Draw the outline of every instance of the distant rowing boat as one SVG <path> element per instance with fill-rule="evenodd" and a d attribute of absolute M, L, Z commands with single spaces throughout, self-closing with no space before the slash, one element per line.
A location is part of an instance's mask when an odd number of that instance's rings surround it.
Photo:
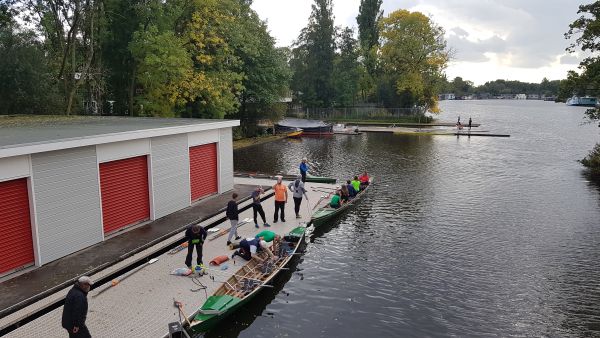
<path fill-rule="evenodd" d="M 287 134 L 286 137 L 289 138 L 298 138 L 302 136 L 303 132 L 303 130 L 297 130 L 299 131 L 294 131 Z"/>
<path fill-rule="evenodd" d="M 373 183 L 373 177 L 369 180 L 370 184 L 365 187 L 352 199 L 351 199 L 338 208 L 332 208 L 328 206 L 319 208 L 312 216 L 311 221 L 314 227 L 318 227 L 323 225 L 352 206 L 362 198 L 370 188 Z M 331 196 L 331 193 L 328 195 Z"/>

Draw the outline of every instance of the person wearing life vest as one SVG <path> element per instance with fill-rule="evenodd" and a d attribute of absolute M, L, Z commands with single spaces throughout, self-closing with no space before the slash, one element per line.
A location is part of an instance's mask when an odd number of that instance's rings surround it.
<path fill-rule="evenodd" d="M 359 193 L 361 189 L 360 187 L 361 183 L 359 179 L 358 180 L 358 176 L 354 176 L 354 178 L 351 182 L 352 185 L 357 194 Z"/>
<path fill-rule="evenodd" d="M 307 159 L 303 157 L 302 161 L 299 166 L 301 177 L 302 182 L 304 183 L 306 182 L 306 178 L 309 167 L 308 168 Z"/>
<path fill-rule="evenodd" d="M 272 223 L 277 223 L 279 218 L 279 210 L 281 210 L 281 218 L 282 222 L 286 222 L 285 219 L 285 206 L 287 202 L 288 196 L 288 189 L 282 182 L 282 177 L 277 175 L 277 183 L 273 187 L 275 194 L 275 201 L 274 222 Z"/>
<path fill-rule="evenodd" d="M 202 265 L 203 244 L 207 236 L 207 232 L 203 227 L 198 224 L 195 224 L 189 227 L 188 227 L 185 233 L 185 237 L 188 243 L 188 252 L 185 261 L 185 265 L 191 269 L 192 264 L 192 258 L 195 245 L 197 254 L 197 265 Z"/>
<path fill-rule="evenodd" d="M 233 253 L 231 257 L 239 256 L 248 261 L 251 259 L 253 255 L 264 250 L 268 254 L 271 259 L 276 258 L 268 247 L 267 243 L 264 239 L 264 237 L 258 237 L 254 238 L 250 238 L 242 239 L 239 249 Z"/>
<path fill-rule="evenodd" d="M 360 185 L 361 189 L 364 189 L 365 186 L 369 185 L 369 179 L 370 179 L 368 175 L 367 171 L 363 171 L 365 172 L 359 177 Z"/>
<path fill-rule="evenodd" d="M 304 195 L 308 201 L 308 197 L 306 193 L 307 192 L 305 188 L 304 187 L 304 183 L 301 179 L 301 177 L 297 177 L 297 179 L 293 182 L 288 185 L 289 190 L 293 193 L 293 199 L 294 201 L 296 218 L 302 218 L 299 214 L 302 198 Z"/>

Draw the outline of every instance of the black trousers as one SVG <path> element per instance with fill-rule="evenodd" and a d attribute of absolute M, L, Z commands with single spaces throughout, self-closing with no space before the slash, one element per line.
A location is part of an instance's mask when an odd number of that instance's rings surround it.
<path fill-rule="evenodd" d="M 301 181 L 305 183 L 306 181 L 306 172 L 301 171 Z"/>
<path fill-rule="evenodd" d="M 295 209 L 295 214 L 298 215 L 299 215 L 300 208 L 302 200 L 302 197 L 296 198 L 298 197 L 293 197 L 294 201 Z"/>
<path fill-rule="evenodd" d="M 279 221 L 278 220 L 279 211 L 281 208 L 281 219 L 284 223 L 285 221 L 285 204 L 287 204 L 283 201 L 275 201 L 274 221 L 275 222 Z"/>
<path fill-rule="evenodd" d="M 81 326 L 76 334 L 72 333 L 72 331 L 68 330 L 69 336 L 69 338 L 91 338 L 91 335 L 88 329 L 84 324 L 83 326 Z"/>
<path fill-rule="evenodd" d="M 187 267 L 191 266 L 194 248 L 195 245 L 197 252 L 197 265 L 203 264 L 202 263 L 202 243 L 192 244 L 189 240 L 188 242 L 188 252 L 186 257 L 185 264 Z"/>
<path fill-rule="evenodd" d="M 247 241 L 246 239 L 242 239 L 240 243 L 240 246 L 238 250 L 234 252 L 233 256 L 239 256 L 248 261 L 251 259 L 251 255 L 250 246 Z"/>
<path fill-rule="evenodd" d="M 257 214 L 261 214 L 260 215 L 263 221 L 263 223 L 266 223 L 266 218 L 265 213 L 262 207 L 262 205 L 258 204 L 252 204 L 253 208 L 254 222 L 256 224 L 258 224 Z"/>

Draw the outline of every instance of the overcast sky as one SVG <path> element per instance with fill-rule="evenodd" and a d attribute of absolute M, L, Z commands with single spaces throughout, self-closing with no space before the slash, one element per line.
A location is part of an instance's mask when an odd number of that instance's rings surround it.
<path fill-rule="evenodd" d="M 567 0 L 383 0 L 384 15 L 398 9 L 407 9 L 411 11 L 419 11 L 429 16 L 446 31 L 446 38 L 450 47 L 455 50 L 455 57 L 446 71 L 449 79 L 460 76 L 479 85 L 491 80 L 500 79 L 518 80 L 530 82 L 540 82 L 544 76 L 552 80 L 565 78 L 568 70 L 577 68 L 579 61 L 578 57 L 566 54 L 565 49 L 569 43 L 563 36 L 569 25 L 577 16 L 578 5 L 585 1 Z M 262 19 L 267 21 L 272 35 L 276 38 L 279 46 L 289 46 L 297 37 L 300 31 L 306 24 L 311 11 L 312 0 L 254 0 L 252 7 L 256 10 Z M 333 9 L 336 25 L 355 27 L 360 0 L 333 0 Z"/>

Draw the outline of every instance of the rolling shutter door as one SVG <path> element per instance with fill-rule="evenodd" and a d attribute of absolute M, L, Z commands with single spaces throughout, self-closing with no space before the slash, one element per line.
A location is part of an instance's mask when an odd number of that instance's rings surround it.
<path fill-rule="evenodd" d="M 34 260 L 34 255 L 32 235 L 29 202 L 27 182 L 26 178 L 0 182 L 0 274 L 17 269 L 24 266 L 33 264 Z"/>
<path fill-rule="evenodd" d="M 214 143 L 189 148 L 191 196 L 192 201 L 199 199 L 218 192 L 217 153 L 217 144 Z"/>
<path fill-rule="evenodd" d="M 103 163 L 100 164 L 100 181 L 102 204 L 103 225 L 105 233 L 113 232 L 127 226 L 149 219 L 150 210 L 149 201 L 148 166 L 146 155 L 137 157 Z"/>

